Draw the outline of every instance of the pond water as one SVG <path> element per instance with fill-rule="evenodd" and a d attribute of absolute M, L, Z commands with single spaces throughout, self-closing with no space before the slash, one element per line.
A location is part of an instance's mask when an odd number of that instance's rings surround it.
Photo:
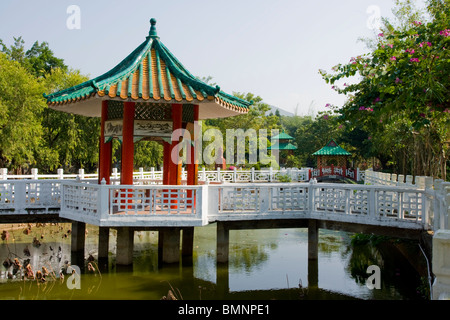
<path fill-rule="evenodd" d="M 96 261 L 98 234 L 98 227 L 87 226 L 86 247 L 86 259 L 90 256 L 96 260 L 91 261 L 92 270 L 85 264 L 79 278 L 64 269 L 72 259 L 70 251 L 70 224 L 47 225 L 43 226 L 35 225 L 14 225 L 8 231 L 8 238 L 0 241 L 0 260 L 5 263 L 0 267 L 0 299 L 110 299 L 159 300 L 171 290 L 177 299 L 192 300 L 208 300 L 269 299 L 282 300 L 335 299 L 427 299 L 426 262 L 416 243 L 410 242 L 389 241 L 376 245 L 365 242 L 352 246 L 352 234 L 320 229 L 318 263 L 307 261 L 307 229 L 230 230 L 230 252 L 228 264 L 216 266 L 215 246 L 216 228 L 215 224 L 195 229 L 194 252 L 191 262 L 185 260 L 175 265 L 158 265 L 157 232 L 136 230 L 133 263 L 131 267 L 115 266 L 115 230 L 111 230 L 110 241 L 110 255 L 107 261 Z M 23 279 L 23 270 L 14 274 L 14 265 L 8 265 L 8 257 L 12 263 L 15 258 L 23 265 L 29 263 L 35 275 L 44 267 L 49 271 L 45 282 L 34 280 Z M 366 279 L 371 275 L 366 272 L 369 265 L 380 266 L 381 289 L 370 289 L 366 284 Z"/>

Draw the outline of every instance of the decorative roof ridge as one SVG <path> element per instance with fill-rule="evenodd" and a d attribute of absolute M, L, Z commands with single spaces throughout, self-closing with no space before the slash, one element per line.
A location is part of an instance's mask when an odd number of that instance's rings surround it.
<path fill-rule="evenodd" d="M 159 53 L 171 72 L 177 77 L 178 77 L 184 82 L 185 82 L 195 89 L 200 91 L 204 91 L 207 95 L 211 96 L 215 96 L 220 91 L 220 87 L 218 86 L 213 87 L 198 79 L 193 76 L 175 57 L 160 41 L 155 41 L 155 49 L 158 48 Z"/>
<path fill-rule="evenodd" d="M 131 53 L 124 59 L 112 69 L 101 75 L 93 79 L 88 80 L 78 85 L 65 89 L 56 92 L 48 95 L 44 94 L 43 96 L 48 100 L 59 96 L 60 97 L 65 95 L 87 87 L 92 87 L 93 90 L 98 91 L 103 90 L 106 85 L 105 82 L 109 82 L 117 80 L 122 78 L 126 78 L 129 74 L 134 72 L 139 65 L 142 57 L 148 50 L 152 46 L 153 38 L 148 38 Z M 128 62 L 133 61 L 131 64 Z"/>
<path fill-rule="evenodd" d="M 244 105 L 248 108 L 249 106 L 253 105 L 254 101 L 253 100 L 249 102 L 245 100 L 240 98 L 233 95 L 231 95 L 221 90 L 218 93 L 219 97 L 228 102 L 232 103 L 236 103 L 236 102 Z"/>
<path fill-rule="evenodd" d="M 113 95 L 117 94 L 117 88 L 121 88 L 123 81 L 128 80 L 128 97 L 130 97 L 131 88 L 133 84 L 130 77 L 139 69 L 138 97 L 142 98 L 142 71 L 145 64 L 145 59 L 150 59 L 154 51 L 158 61 L 163 59 L 165 66 L 164 75 L 167 71 L 168 87 L 171 99 L 175 98 L 172 85 L 171 74 L 174 76 L 180 88 L 182 99 L 186 98 L 181 83 L 185 84 L 191 96 L 195 99 L 200 95 L 204 97 L 198 97 L 201 102 L 205 97 L 209 100 L 214 100 L 224 107 L 228 108 L 231 106 L 246 109 L 253 103 L 226 93 L 222 91 L 219 86 L 212 86 L 197 78 L 188 71 L 183 65 L 161 41 L 156 32 L 156 19 L 152 18 L 150 21 L 151 27 L 148 35 L 144 41 L 125 58 L 113 68 L 99 76 L 72 87 L 61 90 L 47 95 L 44 92 L 43 96 L 47 99 L 47 104 L 59 104 L 95 96 L 97 94 L 101 97 L 109 94 L 110 88 L 114 88 L 115 92 Z M 159 70 L 159 62 L 157 62 L 158 70 L 158 81 L 161 98 L 164 98 L 164 88 L 162 87 L 161 70 Z M 150 98 L 153 98 L 153 89 L 149 87 L 149 91 Z M 152 84 L 152 77 L 147 80 Z M 152 61 L 148 61 L 150 68 Z"/>

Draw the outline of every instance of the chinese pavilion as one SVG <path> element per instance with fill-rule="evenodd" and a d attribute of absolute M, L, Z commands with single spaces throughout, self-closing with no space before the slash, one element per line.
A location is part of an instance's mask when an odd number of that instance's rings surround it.
<path fill-rule="evenodd" d="M 271 150 L 279 150 L 279 152 L 283 152 L 285 154 L 281 154 L 280 160 L 280 164 L 285 164 L 287 159 L 287 156 L 293 154 L 293 151 L 297 149 L 298 148 L 291 143 L 291 142 L 294 138 L 283 131 L 279 134 L 271 138 L 271 145 L 266 149 Z"/>
<path fill-rule="evenodd" d="M 160 40 L 156 30 L 156 20 L 152 18 L 150 30 L 146 40 L 114 68 L 102 75 L 73 87 L 44 96 L 50 108 L 61 111 L 91 117 L 101 117 L 99 167 L 99 183 L 104 179 L 109 185 L 111 172 L 112 148 L 112 138 L 120 139 L 122 148 L 120 185 L 133 185 L 134 144 L 142 139 L 158 141 L 164 145 L 163 184 L 174 185 L 181 185 L 181 158 L 177 152 L 171 152 L 178 144 L 180 138 L 172 138 L 172 132 L 178 129 L 186 129 L 191 135 L 191 141 L 194 141 L 194 129 L 196 122 L 201 119 L 227 117 L 246 113 L 251 103 L 225 93 L 217 86 L 213 87 L 199 80 L 188 71 Z M 187 166 L 187 184 L 197 185 L 198 163 L 194 163 L 194 146 L 191 142 L 190 159 Z"/>
<path fill-rule="evenodd" d="M 347 167 L 347 157 L 351 155 L 351 154 L 341 147 L 332 139 L 324 146 L 324 147 L 317 151 L 311 154 L 317 157 L 317 167 L 320 168 L 330 166 L 332 165 L 345 168 Z"/>

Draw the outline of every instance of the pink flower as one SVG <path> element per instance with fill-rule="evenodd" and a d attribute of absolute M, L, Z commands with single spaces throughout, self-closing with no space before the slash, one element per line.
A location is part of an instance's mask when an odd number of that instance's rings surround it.
<path fill-rule="evenodd" d="M 373 112 L 373 109 L 369 107 L 368 107 L 364 110 L 371 112 Z"/>
<path fill-rule="evenodd" d="M 448 108 L 447 108 L 442 112 L 450 113 L 450 109 Z"/>
<path fill-rule="evenodd" d="M 361 112 L 361 110 L 365 110 L 366 109 L 365 106 L 361 106 L 359 109 Z"/>
<path fill-rule="evenodd" d="M 380 37 L 384 37 L 384 33 L 379 33 L 378 36 Z"/>
<path fill-rule="evenodd" d="M 387 46 L 390 46 L 388 47 L 393 48 L 393 44 L 387 44 Z"/>
<path fill-rule="evenodd" d="M 371 140 L 373 138 L 370 136 L 369 135 L 368 140 Z"/>
<path fill-rule="evenodd" d="M 446 29 L 441 31 L 440 32 L 439 34 L 445 37 L 446 37 L 450 36 L 450 29 Z"/>
<path fill-rule="evenodd" d="M 413 24 L 417 26 L 421 25 L 422 23 L 418 21 L 414 21 Z"/>
<path fill-rule="evenodd" d="M 417 58 L 412 58 L 411 57 L 410 62 L 418 62 L 421 61 Z"/>
<path fill-rule="evenodd" d="M 328 121 L 329 117 L 328 115 L 324 115 L 323 117 L 326 121 L 327 119 Z"/>
<path fill-rule="evenodd" d="M 330 107 L 332 106 L 328 103 L 324 106 L 326 107 Z"/>
<path fill-rule="evenodd" d="M 405 52 L 412 54 L 416 53 L 415 52 L 415 50 L 413 49 L 406 49 Z"/>
<path fill-rule="evenodd" d="M 425 114 L 424 113 L 420 113 L 419 116 L 423 118 L 425 118 Z"/>
<path fill-rule="evenodd" d="M 397 77 L 395 81 L 396 84 L 401 83 L 402 83 L 402 80 Z"/>
<path fill-rule="evenodd" d="M 396 59 L 395 55 L 394 57 L 393 55 L 390 59 L 391 61 L 395 61 Z"/>

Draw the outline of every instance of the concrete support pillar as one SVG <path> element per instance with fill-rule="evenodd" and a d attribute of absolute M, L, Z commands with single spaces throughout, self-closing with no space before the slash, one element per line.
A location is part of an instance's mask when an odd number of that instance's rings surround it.
<path fill-rule="evenodd" d="M 74 221 L 73 223 L 72 221 L 71 242 L 71 252 L 82 253 L 84 253 L 85 244 L 85 240 L 86 224 L 82 222 L 78 222 Z"/>
<path fill-rule="evenodd" d="M 133 254 L 134 236 L 134 232 L 133 228 L 127 227 L 118 227 L 117 230 L 117 243 L 116 260 L 116 264 L 121 265 L 131 265 L 133 261 Z"/>
<path fill-rule="evenodd" d="M 98 249 L 98 259 L 104 259 L 108 258 L 109 248 L 109 234 L 110 228 L 108 227 L 99 227 Z"/>
<path fill-rule="evenodd" d="M 318 287 L 318 250 L 319 234 L 319 230 L 317 224 L 317 220 L 310 219 L 308 223 L 308 287 Z"/>
<path fill-rule="evenodd" d="M 169 227 L 165 228 L 161 228 L 159 231 L 159 242 L 158 246 L 160 251 L 161 252 L 159 256 L 161 257 L 163 263 L 178 263 L 180 260 L 180 228 L 176 227 Z"/>
<path fill-rule="evenodd" d="M 308 260 L 317 260 L 318 258 L 318 248 L 319 236 L 319 232 L 317 224 L 317 221 L 313 219 L 309 219 L 308 230 Z"/>
<path fill-rule="evenodd" d="M 217 247 L 216 251 L 217 259 L 217 263 L 228 263 L 229 255 L 229 230 L 225 223 L 223 222 L 217 222 Z"/>
<path fill-rule="evenodd" d="M 84 266 L 85 244 L 85 240 L 86 224 L 82 222 L 76 222 L 72 222 L 71 241 L 71 265 L 78 265 L 82 270 Z"/>
<path fill-rule="evenodd" d="M 444 230 L 442 229 L 435 232 L 433 239 L 432 266 L 432 272 L 435 276 L 435 280 L 432 287 L 432 300 L 446 300 L 450 299 L 450 230 Z"/>
<path fill-rule="evenodd" d="M 221 300 L 225 300 L 229 299 L 229 265 L 227 264 L 222 263 L 216 266 L 216 295 L 217 293 L 216 299 Z"/>
<path fill-rule="evenodd" d="M 182 231 L 182 256 L 185 257 L 192 257 L 193 253 L 194 235 L 194 227 L 190 227 L 188 228 L 183 228 Z"/>

